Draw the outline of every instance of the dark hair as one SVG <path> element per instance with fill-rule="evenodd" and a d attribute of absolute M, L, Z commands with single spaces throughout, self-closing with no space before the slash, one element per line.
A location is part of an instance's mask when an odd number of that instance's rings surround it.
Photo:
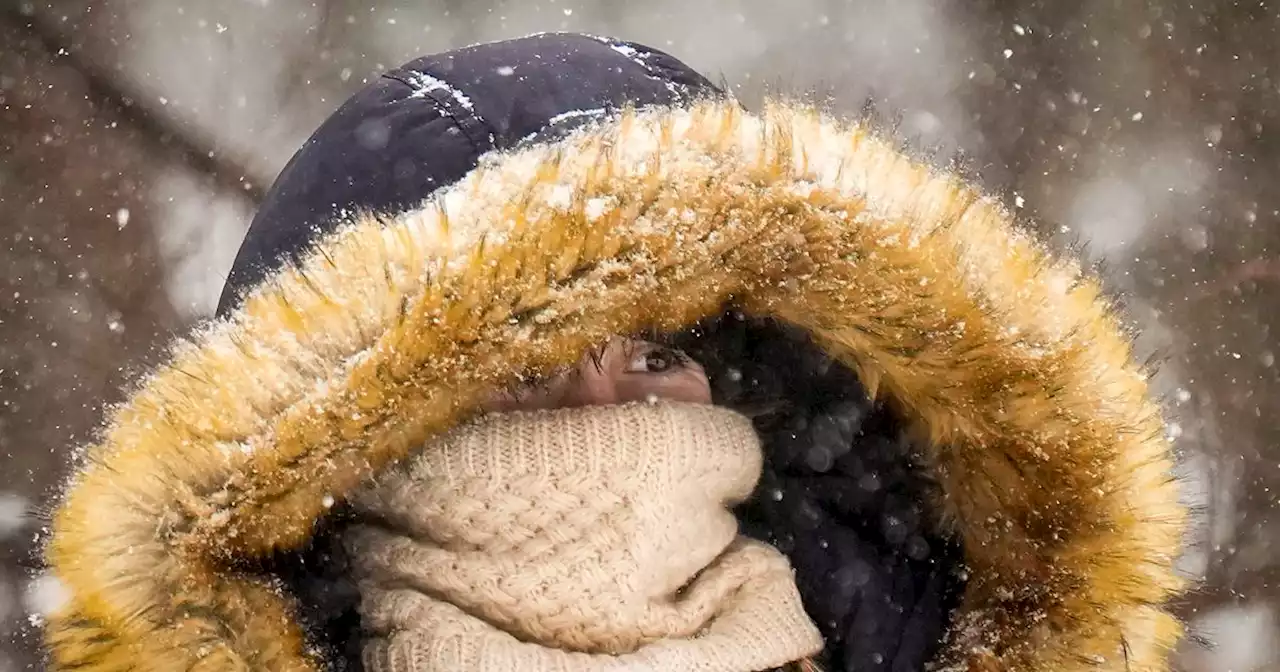
<path fill-rule="evenodd" d="M 826 650 L 813 661 L 826 671 L 921 670 L 941 645 L 963 586 L 960 544 L 939 530 L 929 508 L 937 489 L 916 462 L 916 451 L 903 425 L 886 404 L 870 398 L 852 370 L 833 360 L 804 333 L 773 321 L 748 318 L 733 311 L 686 331 L 668 335 L 646 334 L 642 337 L 678 348 L 706 368 L 715 402 L 750 416 L 764 444 L 765 466 L 755 494 L 736 511 L 744 533 L 776 546 L 790 557 L 806 609 L 826 639 Z M 279 558 L 273 568 L 299 602 L 299 615 L 321 657 L 341 672 L 361 671 L 358 595 L 341 542 L 341 531 L 350 521 L 349 513 L 339 504 L 303 551 Z"/>
<path fill-rule="evenodd" d="M 765 465 L 755 495 L 737 510 L 744 533 L 772 544 L 788 555 L 796 571 L 798 587 L 807 610 L 823 634 L 827 645 L 818 661 L 827 671 L 922 670 L 942 644 L 964 585 L 960 543 L 940 529 L 930 505 L 938 499 L 937 487 L 917 462 L 919 452 L 891 405 L 871 398 L 852 370 L 831 358 L 802 331 L 773 321 L 751 318 L 732 312 L 672 338 L 671 342 L 702 364 L 710 379 L 714 403 L 736 409 L 751 417 L 764 445 Z"/>

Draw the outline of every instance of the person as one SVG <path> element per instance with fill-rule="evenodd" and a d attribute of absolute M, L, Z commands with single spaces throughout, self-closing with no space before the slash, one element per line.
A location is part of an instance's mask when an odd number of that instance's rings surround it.
<path fill-rule="evenodd" d="M 544 34 L 423 57 L 372 81 L 325 121 L 284 169 L 250 225 L 214 321 L 188 339 L 116 410 L 59 502 L 45 555 L 67 594 L 45 628 L 52 669 L 320 670 L 543 669 L 853 670 L 1164 671 L 1182 627 L 1164 605 L 1185 586 L 1173 567 L 1187 522 L 1160 413 L 1124 330 L 1095 280 L 1033 239 L 997 203 L 955 176 L 910 158 L 868 127 L 785 101 L 753 113 L 672 56 L 636 43 L 572 34 Z"/>
<path fill-rule="evenodd" d="M 355 517 L 342 536 L 358 586 L 363 669 L 387 672 L 470 670 L 493 672 L 595 670 L 765 670 L 806 663 L 824 647 L 821 635 L 804 611 L 788 561 L 777 549 L 739 534 L 732 508 L 747 499 L 759 479 L 763 458 L 759 438 L 745 416 L 712 405 L 709 381 L 700 365 L 676 349 L 644 340 L 615 338 L 568 369 L 525 389 L 496 393 L 481 417 L 434 439 L 402 463 L 375 476 L 352 500 Z"/>

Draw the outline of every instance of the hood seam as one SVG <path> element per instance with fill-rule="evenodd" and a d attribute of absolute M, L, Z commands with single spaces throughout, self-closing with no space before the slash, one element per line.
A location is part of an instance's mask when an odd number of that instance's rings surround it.
<path fill-rule="evenodd" d="M 405 78 L 400 71 L 383 73 L 382 77 L 399 82 L 409 88 L 411 95 L 416 94 L 432 102 L 437 110 L 443 115 L 448 117 L 468 140 L 476 154 L 484 154 L 495 148 L 493 135 L 486 122 L 473 110 L 467 110 L 451 96 L 446 95 L 439 89 L 417 84 Z M 424 70 L 414 72 L 444 83 L 449 89 L 459 92 L 463 91 L 443 78 Z"/>

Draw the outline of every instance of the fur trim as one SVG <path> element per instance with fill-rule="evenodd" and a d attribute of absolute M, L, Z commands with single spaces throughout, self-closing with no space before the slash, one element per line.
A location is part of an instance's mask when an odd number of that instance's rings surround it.
<path fill-rule="evenodd" d="M 485 392 L 568 364 L 612 334 L 683 328 L 734 303 L 753 315 L 776 317 L 808 330 L 823 347 L 856 370 L 869 389 L 894 400 L 934 449 L 928 461 L 944 492 L 943 510 L 964 541 L 970 575 L 966 596 L 939 665 L 971 670 L 1161 670 L 1181 627 L 1160 605 L 1182 585 L 1171 569 L 1185 523 L 1161 419 L 1122 329 L 1094 280 L 1049 255 L 1014 226 L 1007 211 L 958 180 L 908 159 L 864 128 L 827 119 L 810 110 L 778 105 L 757 117 L 726 103 L 692 109 L 632 113 L 554 144 L 493 157 L 418 210 L 389 220 L 363 216 L 324 241 L 302 265 L 275 273 L 235 314 L 194 336 L 118 410 L 57 513 L 48 559 L 72 600 L 48 625 L 54 661 L 60 669 L 316 670 L 284 597 L 227 567 L 234 560 L 303 544 L 332 498 L 343 498 L 365 477 L 471 415 Z"/>

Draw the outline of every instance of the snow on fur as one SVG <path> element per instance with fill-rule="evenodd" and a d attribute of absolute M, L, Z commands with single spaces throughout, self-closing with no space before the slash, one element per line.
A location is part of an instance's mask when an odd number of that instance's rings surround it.
<path fill-rule="evenodd" d="M 362 217 L 329 238 L 302 265 L 277 272 L 232 315 L 194 335 L 118 411 L 58 510 L 47 557 L 69 600 L 48 618 L 55 669 L 316 670 L 287 602 L 271 584 L 228 570 L 228 561 L 300 546 L 332 501 L 430 437 L 468 418 L 488 391 L 568 364 L 612 334 L 683 328 L 733 303 L 749 314 L 779 318 L 809 331 L 819 345 L 856 370 L 868 389 L 898 406 L 932 447 L 929 465 L 943 491 L 942 511 L 964 542 L 971 577 L 956 624 L 938 664 L 971 670 L 1162 670 L 1181 627 L 1160 605 L 1182 585 L 1171 569 L 1185 522 L 1159 415 L 1126 337 L 1094 282 L 1072 263 L 1053 258 L 1017 229 L 1007 212 L 962 182 L 905 157 L 866 129 L 782 104 L 757 117 L 728 104 L 628 114 L 557 142 L 495 157 L 422 208 L 387 221 Z"/>

